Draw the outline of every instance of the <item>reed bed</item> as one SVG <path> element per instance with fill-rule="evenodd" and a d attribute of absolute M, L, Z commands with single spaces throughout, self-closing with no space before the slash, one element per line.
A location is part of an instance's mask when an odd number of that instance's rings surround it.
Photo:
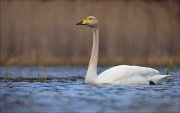
<path fill-rule="evenodd" d="M 85 16 L 93 15 L 97 17 L 99 21 L 100 31 L 100 48 L 99 65 L 106 65 L 129 64 L 138 65 L 168 65 L 173 58 L 173 65 L 180 65 L 180 2 L 175 0 L 167 0 L 163 1 L 155 0 L 139 0 L 135 1 L 133 0 L 105 1 L 101 0 L 97 1 L 69 0 L 32 0 L 34 1 L 29 0 L 25 1 L 17 0 L 1 1 L 1 17 L 0 53 L 0 65 L 79 65 L 87 65 L 89 60 L 92 43 L 92 35 L 89 29 L 83 27 L 75 26 L 76 22 L 81 21 Z"/>

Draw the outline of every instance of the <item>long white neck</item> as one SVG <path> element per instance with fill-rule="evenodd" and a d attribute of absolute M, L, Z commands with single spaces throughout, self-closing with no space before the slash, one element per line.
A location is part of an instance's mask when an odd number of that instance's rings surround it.
<path fill-rule="evenodd" d="M 97 76 L 97 69 L 98 57 L 99 43 L 99 31 L 98 27 L 94 27 L 93 29 L 92 27 L 93 39 L 93 43 L 91 56 L 87 72 L 85 79 L 85 83 L 95 83 Z"/>

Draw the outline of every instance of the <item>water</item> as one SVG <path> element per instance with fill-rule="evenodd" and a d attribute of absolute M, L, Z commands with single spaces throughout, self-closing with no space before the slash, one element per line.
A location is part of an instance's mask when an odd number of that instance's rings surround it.
<path fill-rule="evenodd" d="M 147 85 L 123 86 L 107 85 L 93 85 L 84 83 L 84 76 L 86 72 L 87 67 L 29 67 L 13 66 L 11 67 L 0 67 L 1 71 L 0 94 L 0 107 L 1 113 L 62 113 L 66 112 L 81 113 L 99 113 L 99 112 L 103 113 L 118 112 L 116 113 L 133 112 L 142 113 L 146 112 L 151 113 L 159 113 L 163 112 L 170 113 L 180 113 L 180 67 L 175 67 L 171 69 L 170 73 L 172 76 L 168 78 L 160 85 L 155 85 L 151 86 Z M 157 69 L 163 74 L 165 74 L 165 69 L 161 67 L 154 67 Z M 98 67 L 98 73 L 108 68 L 109 67 Z"/>

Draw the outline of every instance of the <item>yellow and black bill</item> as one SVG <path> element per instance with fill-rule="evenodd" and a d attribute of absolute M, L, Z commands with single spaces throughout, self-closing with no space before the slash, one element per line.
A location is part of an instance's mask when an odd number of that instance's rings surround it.
<path fill-rule="evenodd" d="M 78 25 L 86 25 L 81 23 L 83 23 L 83 21 L 82 21 L 75 24 Z"/>
<path fill-rule="evenodd" d="M 82 21 L 77 23 L 76 25 L 87 25 L 89 23 L 89 19 L 86 19 Z"/>

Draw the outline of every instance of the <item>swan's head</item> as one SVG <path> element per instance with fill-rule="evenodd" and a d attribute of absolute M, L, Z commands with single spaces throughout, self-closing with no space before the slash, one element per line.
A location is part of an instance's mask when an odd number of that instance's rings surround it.
<path fill-rule="evenodd" d="M 82 21 L 77 23 L 76 25 L 86 25 L 92 28 L 95 27 L 97 27 L 98 23 L 98 21 L 96 17 L 92 16 L 89 16 Z"/>

